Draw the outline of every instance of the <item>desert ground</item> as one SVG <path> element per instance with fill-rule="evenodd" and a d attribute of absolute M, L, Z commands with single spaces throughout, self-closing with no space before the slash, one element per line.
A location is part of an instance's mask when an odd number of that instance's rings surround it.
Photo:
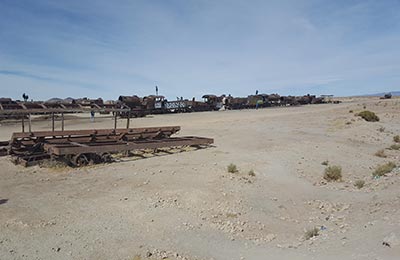
<path fill-rule="evenodd" d="M 155 115 L 131 120 L 131 127 L 179 125 L 182 129 L 177 136 L 193 135 L 214 138 L 215 144 L 209 148 L 170 154 L 160 154 L 143 159 L 129 157 L 110 164 L 103 164 L 79 168 L 34 166 L 26 168 L 13 164 L 9 157 L 0 157 L 0 259 L 120 259 L 129 260 L 152 259 L 349 259 L 400 259 L 400 168 L 378 178 L 373 178 L 372 173 L 378 165 L 388 162 L 400 163 L 400 150 L 386 149 L 394 144 L 393 137 L 400 134 L 400 98 L 381 100 L 377 98 L 347 98 L 340 104 L 327 104 L 253 110 L 206 112 L 182 114 Z M 66 120 L 66 129 L 113 128 L 112 118 L 98 117 L 94 123 L 81 115 Z M 19 122 L 0 122 L 0 140 L 8 140 L 12 133 L 22 130 Z M 330 164 L 342 167 L 342 181 L 326 181 L 323 177 L 325 170 Z M 380 116 L 380 122 L 368 122 L 354 115 L 365 108 Z M 50 129 L 51 123 L 47 120 L 34 120 L 33 130 Z M 237 166 L 238 172 L 228 173 L 227 166 L 232 163 Z M 353 185 L 357 180 L 365 180 L 365 186 L 359 189 Z M 317 236 L 307 237 L 306 232 L 316 227 Z M 374 154 L 384 148 L 384 157 Z M 121 119 L 118 126 L 124 127 L 126 121 Z"/>

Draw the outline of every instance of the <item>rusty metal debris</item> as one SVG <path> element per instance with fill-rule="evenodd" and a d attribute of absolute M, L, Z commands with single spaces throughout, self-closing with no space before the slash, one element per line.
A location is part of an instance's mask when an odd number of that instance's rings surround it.
<path fill-rule="evenodd" d="M 117 102 L 112 102 L 108 103 L 103 101 L 101 98 L 97 99 L 86 99 L 88 98 L 74 100 L 72 99 L 68 101 L 52 101 L 48 102 L 36 101 L 15 101 L 9 98 L 0 98 L 0 119 L 27 119 L 29 115 L 63 114 L 91 112 L 97 112 L 101 114 L 109 114 L 111 113 L 121 115 L 119 114 L 128 113 L 132 109 L 123 103 Z"/>
<path fill-rule="evenodd" d="M 9 142 L 7 141 L 0 141 L 0 156 L 4 156 L 8 154 L 9 146 Z"/>
<path fill-rule="evenodd" d="M 170 137 L 181 129 L 179 126 L 168 126 L 164 127 L 133 128 L 123 129 L 76 130 L 64 131 L 46 131 L 13 133 L 10 142 L 0 142 L 0 152 L 3 146 L 5 152 L 0 154 L 10 154 L 14 162 L 26 166 L 33 165 L 50 158 L 66 162 L 70 165 L 78 167 L 96 163 L 107 162 L 111 161 L 111 155 L 117 153 L 125 153 L 138 150 L 188 146 L 206 146 L 213 143 L 213 139 L 208 138 L 188 136 L 186 137 Z"/>

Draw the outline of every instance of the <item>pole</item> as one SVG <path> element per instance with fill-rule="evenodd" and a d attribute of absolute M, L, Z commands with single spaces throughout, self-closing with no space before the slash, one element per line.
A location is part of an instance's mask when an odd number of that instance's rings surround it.
<path fill-rule="evenodd" d="M 22 131 L 24 134 L 25 130 L 24 119 L 25 115 L 23 113 L 22 118 Z"/>
<path fill-rule="evenodd" d="M 127 120 L 127 124 L 126 128 L 129 129 L 130 122 L 130 118 L 131 114 L 129 110 Z"/>
<path fill-rule="evenodd" d="M 54 133 L 55 129 L 55 124 L 54 111 L 52 114 L 52 130 Z"/>
<path fill-rule="evenodd" d="M 31 114 L 29 114 L 29 130 L 30 134 L 32 132 L 31 129 L 32 131 L 31 126 Z"/>
<path fill-rule="evenodd" d="M 61 113 L 62 120 L 61 125 L 61 130 L 64 131 L 64 113 Z"/>
<path fill-rule="evenodd" d="M 117 125 L 117 112 L 115 112 L 114 123 L 114 131 L 116 131 Z"/>

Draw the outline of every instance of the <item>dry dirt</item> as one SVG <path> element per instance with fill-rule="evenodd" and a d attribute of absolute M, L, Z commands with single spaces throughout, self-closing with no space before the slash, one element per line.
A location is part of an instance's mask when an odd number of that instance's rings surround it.
<path fill-rule="evenodd" d="M 11 164 L 9 157 L 0 157 L 0 259 L 124 259 L 128 260 L 151 259 L 374 259 L 400 259 L 400 168 L 378 179 L 371 178 L 376 165 L 391 161 L 400 164 L 400 151 L 385 149 L 386 158 L 375 156 L 376 151 L 390 147 L 394 135 L 400 134 L 400 99 L 384 100 L 370 99 L 346 99 L 344 103 L 252 110 L 160 115 L 131 120 L 131 127 L 179 125 L 183 128 L 178 136 L 193 135 L 215 138 L 215 147 L 143 159 L 127 158 L 115 163 L 79 168 L 45 168 L 37 166 L 25 168 Z M 114 122 L 109 118 L 96 118 L 96 123 L 90 123 L 89 118 L 71 118 L 66 123 L 67 129 L 98 128 L 111 128 Z M 343 178 L 341 182 L 327 182 L 323 180 L 324 161 L 341 166 Z M 20 124 L 4 123 L 0 126 L 0 139 L 7 140 L 12 132 L 20 130 Z M 378 114 L 380 122 L 367 122 L 355 116 L 364 107 Z M 34 121 L 33 130 L 49 129 L 50 121 Z M 305 231 L 317 227 L 319 236 L 306 240 Z M 236 173 L 228 173 L 226 166 L 233 162 L 240 170 Z M 365 180 L 365 186 L 360 189 L 354 187 L 355 180 Z M 255 172 L 255 177 L 248 174 L 251 169 Z"/>

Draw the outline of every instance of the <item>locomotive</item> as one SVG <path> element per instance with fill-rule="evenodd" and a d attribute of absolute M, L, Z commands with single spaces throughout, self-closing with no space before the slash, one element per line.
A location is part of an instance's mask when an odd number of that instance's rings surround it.
<path fill-rule="evenodd" d="M 118 100 L 121 105 L 125 105 L 131 109 L 130 115 L 133 117 L 144 116 L 148 114 L 181 113 L 188 112 L 216 111 L 222 109 L 230 109 L 234 110 L 241 109 L 248 109 L 283 106 L 295 106 L 300 105 L 325 103 L 324 98 L 309 94 L 302 96 L 281 96 L 277 94 L 264 94 L 250 95 L 247 97 L 236 97 L 223 95 L 219 96 L 211 94 L 207 94 L 202 96 L 203 101 L 196 101 L 194 97 L 192 100 L 177 98 L 177 100 L 169 101 L 163 96 L 156 96 L 152 95 L 141 98 L 135 95 L 133 96 L 120 96 Z M 126 117 L 127 113 L 120 116 Z"/>

